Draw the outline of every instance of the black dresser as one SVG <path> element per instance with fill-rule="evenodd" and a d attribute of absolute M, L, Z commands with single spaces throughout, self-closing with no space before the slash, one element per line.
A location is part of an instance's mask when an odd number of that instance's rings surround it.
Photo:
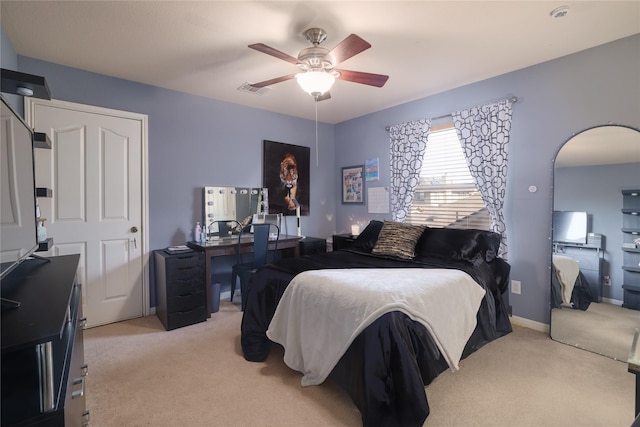
<path fill-rule="evenodd" d="M 2 280 L 2 297 L 20 302 L 20 307 L 2 310 L 1 328 L 2 350 L 1 368 L 2 372 L 2 404 L 1 426 L 81 426 L 89 424 L 89 415 L 85 403 L 85 379 L 89 369 L 84 361 L 83 330 L 86 320 L 82 316 L 81 286 L 76 283 L 79 254 L 46 258 L 50 261 L 36 259 L 26 260 Z"/>
<path fill-rule="evenodd" d="M 326 252 L 327 247 L 326 243 L 326 239 L 324 239 L 313 237 L 304 237 L 299 241 L 299 245 L 300 255 L 309 255 Z"/>
<path fill-rule="evenodd" d="M 155 250 L 156 292 L 156 313 L 166 329 L 170 330 L 206 321 L 207 317 L 207 295 L 205 281 L 204 253 L 195 251 L 186 253 L 170 254 L 163 250 Z"/>

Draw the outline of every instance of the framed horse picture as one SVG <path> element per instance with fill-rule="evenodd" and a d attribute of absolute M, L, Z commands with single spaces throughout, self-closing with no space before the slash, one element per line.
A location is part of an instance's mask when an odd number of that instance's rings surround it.
<path fill-rule="evenodd" d="M 310 148 L 272 141 L 263 140 L 263 187 L 267 188 L 269 193 L 269 214 L 296 215 L 296 205 L 300 205 L 300 215 L 309 215 L 310 211 Z"/>

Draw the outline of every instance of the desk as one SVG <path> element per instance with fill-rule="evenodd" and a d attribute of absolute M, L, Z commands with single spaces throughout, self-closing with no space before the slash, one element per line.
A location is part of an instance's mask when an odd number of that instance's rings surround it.
<path fill-rule="evenodd" d="M 230 236 L 204 242 L 187 242 L 187 246 L 197 251 L 205 252 L 205 282 L 207 298 L 207 317 L 211 317 L 211 262 L 214 257 L 219 257 L 237 254 L 238 246 L 238 236 Z M 300 236 L 280 235 L 277 246 L 278 250 L 289 249 L 293 248 L 295 257 L 300 256 L 299 244 Z M 249 253 L 253 252 L 253 237 L 248 237 L 241 242 L 241 253 Z M 274 249 L 276 242 L 270 242 L 269 249 Z"/>

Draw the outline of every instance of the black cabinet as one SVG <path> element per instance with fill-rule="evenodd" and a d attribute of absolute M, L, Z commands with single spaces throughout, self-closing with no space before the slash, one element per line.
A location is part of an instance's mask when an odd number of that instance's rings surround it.
<path fill-rule="evenodd" d="M 75 280 L 80 255 L 50 257 L 46 260 L 34 259 L 25 261 L 2 280 L 2 297 L 21 302 L 19 308 L 2 309 L 2 416 L 2 426 L 79 426 L 89 424 L 89 415 L 85 403 L 85 379 L 89 369 L 84 362 L 83 329 L 86 322 L 82 315 L 82 288 Z"/>
<path fill-rule="evenodd" d="M 622 190 L 623 202 L 623 206 L 622 210 L 623 218 L 623 226 L 622 230 L 623 234 L 623 307 L 638 310 L 640 310 L 640 190 Z"/>
<path fill-rule="evenodd" d="M 350 234 L 337 234 L 333 236 L 333 251 L 349 248 L 355 241 L 357 237 Z"/>
<path fill-rule="evenodd" d="M 162 250 L 157 250 L 155 254 L 156 288 L 156 313 L 166 329 L 170 330 L 206 321 L 207 317 L 207 294 L 205 286 L 205 279 L 204 252 L 192 252 L 176 254 L 169 254 Z"/>
<path fill-rule="evenodd" d="M 299 241 L 299 245 L 300 255 L 309 255 L 326 252 L 326 239 L 324 239 L 313 237 L 305 237 Z"/>

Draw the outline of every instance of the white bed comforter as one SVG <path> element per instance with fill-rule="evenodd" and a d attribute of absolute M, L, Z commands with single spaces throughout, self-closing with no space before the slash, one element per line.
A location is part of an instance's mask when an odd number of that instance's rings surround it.
<path fill-rule="evenodd" d="M 465 345 L 476 325 L 476 315 L 486 291 L 465 272 L 451 269 L 424 269 L 401 268 L 397 269 L 335 269 L 306 271 L 295 276 L 283 294 L 267 332 L 269 339 L 282 345 L 285 350 L 284 361 L 291 368 L 303 373 L 302 386 L 315 385 L 323 382 L 357 335 L 383 314 L 394 311 L 402 312 L 423 325 L 430 333 L 451 369 L 456 371 Z"/>
<path fill-rule="evenodd" d="M 570 307 L 572 306 L 571 301 L 572 292 L 579 274 L 579 265 L 577 261 L 570 257 L 565 255 L 553 254 L 552 257 L 552 261 L 554 266 L 558 272 L 558 278 L 560 282 L 563 305 Z"/>

